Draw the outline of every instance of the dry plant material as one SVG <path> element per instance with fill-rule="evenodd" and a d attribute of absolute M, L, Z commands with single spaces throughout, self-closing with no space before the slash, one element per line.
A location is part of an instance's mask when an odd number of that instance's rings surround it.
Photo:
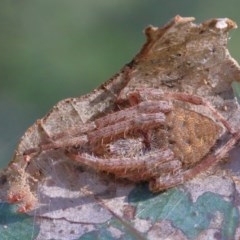
<path fill-rule="evenodd" d="M 31 163 L 37 159 L 58 151 L 66 155 L 69 159 L 92 168 L 96 170 L 114 174 L 117 178 L 126 178 L 134 182 L 143 181 L 149 181 L 150 190 L 155 192 L 164 190 L 181 184 L 216 164 L 223 158 L 227 157 L 228 152 L 238 143 L 240 136 L 240 131 L 238 127 L 240 110 L 232 92 L 231 83 L 240 80 L 240 72 L 238 64 L 231 58 L 226 47 L 229 29 L 236 28 L 236 23 L 226 18 L 209 20 L 198 25 L 193 23 L 194 18 L 184 18 L 177 16 L 162 28 L 150 26 L 144 31 L 148 39 L 136 57 L 111 79 L 89 94 L 78 98 L 72 98 L 61 101 L 43 118 L 39 120 L 25 132 L 17 148 L 13 159 L 6 170 L 9 182 L 8 199 L 10 203 L 20 203 L 19 212 L 25 212 L 31 210 L 35 207 L 37 200 L 35 193 L 36 185 L 41 177 L 41 172 L 31 167 Z"/>

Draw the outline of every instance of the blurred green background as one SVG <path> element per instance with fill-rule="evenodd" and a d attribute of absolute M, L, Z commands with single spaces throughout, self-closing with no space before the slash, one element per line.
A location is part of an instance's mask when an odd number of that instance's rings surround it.
<path fill-rule="evenodd" d="M 121 0 L 117 1 L 111 0 L 37 0 L 0 0 L 0 167 L 4 167 L 11 158 L 14 149 L 24 131 L 38 118 L 44 116 L 56 102 L 64 98 L 82 95 L 90 91 L 108 79 L 135 55 L 145 41 L 142 31 L 149 24 L 158 26 L 164 24 L 177 14 L 184 16 L 195 16 L 197 23 L 213 17 L 228 17 L 240 24 L 240 1 L 198 0 L 192 1 L 188 0 Z M 231 32 L 232 39 L 229 43 L 230 52 L 236 59 L 240 61 L 240 48 L 238 43 L 240 39 L 240 30 Z"/>

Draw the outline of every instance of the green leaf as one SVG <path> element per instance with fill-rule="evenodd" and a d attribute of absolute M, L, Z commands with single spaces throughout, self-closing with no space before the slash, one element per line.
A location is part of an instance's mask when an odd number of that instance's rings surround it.
<path fill-rule="evenodd" d="M 140 218 L 145 219 L 149 219 L 153 222 L 160 220 L 169 220 L 176 228 L 180 229 L 191 239 L 193 239 L 204 230 L 207 230 L 210 226 L 210 222 L 216 218 L 218 213 L 220 213 L 223 219 L 221 226 L 221 234 L 224 239 L 233 239 L 239 220 L 239 214 L 238 209 L 229 202 L 224 200 L 220 195 L 209 192 L 207 192 L 198 197 L 196 202 L 192 201 L 189 193 L 178 189 L 171 189 L 161 194 L 155 196 L 148 190 L 146 186 L 140 186 L 132 191 L 129 196 L 129 202 L 133 204 L 137 207 L 136 215 Z"/>
<path fill-rule="evenodd" d="M 38 234 L 39 230 L 34 223 L 33 219 L 34 218 L 24 214 L 20 214 L 16 213 L 16 208 L 13 206 L 5 203 L 1 203 L 0 216 L 0 239 L 2 240 L 17 239 L 34 239 Z"/>
<path fill-rule="evenodd" d="M 97 226 L 98 229 L 95 230 L 87 233 L 83 235 L 78 239 L 82 240 L 95 240 L 99 239 L 110 240 L 118 239 L 131 240 L 143 239 L 143 236 L 142 236 L 129 225 L 122 222 L 117 219 L 114 219 L 104 224 L 98 225 Z"/>

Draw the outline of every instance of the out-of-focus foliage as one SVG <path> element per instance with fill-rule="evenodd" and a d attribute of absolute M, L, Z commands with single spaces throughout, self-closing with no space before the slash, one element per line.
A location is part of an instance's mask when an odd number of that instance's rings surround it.
<path fill-rule="evenodd" d="M 0 143 L 0 166 L 4 166 L 10 160 L 12 152 L 19 138 L 28 126 L 33 123 L 35 119 L 43 116 L 57 101 L 70 96 L 79 96 L 92 90 L 110 77 L 132 58 L 144 41 L 143 35 L 140 35 L 141 30 L 149 24 L 162 25 L 177 14 L 184 16 L 195 16 L 197 22 L 214 17 L 228 17 L 240 24 L 240 17 L 239 12 L 240 2 L 232 0 L 223 2 L 215 0 L 211 1 L 203 0 L 189 1 L 185 0 L 163 1 L 155 0 L 131 1 L 123 0 L 119 1 L 105 0 L 98 1 L 90 0 L 75 1 L 55 0 L 27 1 L 1 0 L 0 5 Z M 233 56 L 238 60 L 240 59 L 240 48 L 238 43 L 240 38 L 240 30 L 231 33 L 232 38 L 229 48 Z"/>

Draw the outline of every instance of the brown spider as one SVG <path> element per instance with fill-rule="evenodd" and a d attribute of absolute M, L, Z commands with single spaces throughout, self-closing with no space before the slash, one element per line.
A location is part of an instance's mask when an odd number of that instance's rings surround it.
<path fill-rule="evenodd" d="M 82 151 L 83 146 L 73 150 L 70 148 L 66 154 L 72 159 L 97 170 L 105 171 L 114 174 L 118 177 L 125 178 L 135 181 L 150 181 L 150 189 L 155 192 L 170 188 L 182 183 L 188 180 L 197 174 L 205 170 L 222 159 L 240 138 L 240 131 L 236 132 L 232 129 L 227 121 L 207 102 L 204 99 L 197 96 L 180 93 L 174 93 L 158 94 L 156 90 L 151 89 L 147 89 L 137 95 L 148 93 L 148 100 L 141 102 L 135 106 L 110 114 L 95 121 L 96 128 L 87 133 L 87 139 L 86 144 L 91 146 L 91 153 Z M 116 143 L 120 140 L 126 144 L 131 144 L 130 140 L 135 139 L 139 146 L 130 145 L 127 151 L 130 153 L 135 152 L 135 148 L 138 147 L 138 154 L 135 153 L 133 157 L 126 157 L 126 152 L 121 148 L 118 153 L 107 151 L 107 144 L 112 144 Z M 211 110 L 215 120 L 181 106 L 187 103 L 201 105 Z M 223 127 L 232 134 L 232 138 L 221 148 L 214 151 L 213 148 L 217 141 L 223 133 Z"/>
<path fill-rule="evenodd" d="M 131 94 L 138 100 L 149 93 L 148 100 L 143 100 L 135 105 L 99 118 L 89 124 L 80 135 L 72 135 L 61 137 L 49 143 L 44 144 L 42 143 L 37 147 L 28 149 L 18 158 L 22 157 L 27 162 L 36 155 L 44 151 L 61 148 L 67 149 L 65 152 L 70 159 L 100 171 L 111 173 L 120 178 L 126 178 L 135 182 L 142 181 L 150 181 L 150 190 L 155 192 L 167 189 L 178 185 L 190 179 L 218 162 L 224 157 L 240 138 L 240 131 L 235 133 L 231 128 L 229 124 L 210 104 L 200 97 L 183 93 L 174 93 L 158 94 L 156 90 L 152 89 L 147 89 Z M 33 195 L 25 193 L 29 191 L 29 187 L 26 183 L 27 190 L 21 185 L 22 192 L 11 190 L 9 194 L 9 202 L 27 201 L 19 210 L 21 212 L 25 212 L 31 209 L 35 201 Z M 202 105 L 211 111 L 216 120 L 214 120 L 187 108 L 187 104 Z M 229 131 L 232 137 L 224 146 L 219 149 L 214 149 L 216 142 L 225 130 Z M 44 129 L 42 121 L 37 122 L 38 127 Z"/>
<path fill-rule="evenodd" d="M 230 120 L 231 109 L 226 107 L 226 103 L 230 103 L 234 108 L 238 107 L 231 90 L 231 82 L 226 80 L 226 75 L 220 67 L 217 73 L 209 71 L 209 65 L 214 67 L 216 63 L 220 64 L 227 63 L 231 66 L 228 75 L 234 75 L 235 79 L 240 79 L 239 68 L 235 62 L 226 55 L 226 59 L 213 55 L 218 51 L 225 51 L 223 47 L 226 42 L 226 31 L 237 26 L 230 19 L 218 20 L 214 19 L 204 23 L 200 26 L 191 24 L 192 18 L 182 18 L 178 16 L 163 28 L 158 29 L 151 27 L 146 30 L 148 40 L 141 51 L 132 62 L 123 68 L 121 72 L 112 79 L 90 94 L 79 98 L 69 99 L 59 102 L 48 115 L 31 126 L 21 140 L 11 163 L 8 168 L 10 185 L 8 199 L 10 203 L 21 202 L 19 212 L 25 212 L 34 208 L 37 200 L 32 189 L 36 180 L 28 169 L 30 163 L 43 152 L 63 149 L 65 154 L 71 159 L 81 164 L 86 165 L 96 170 L 114 174 L 117 178 L 126 178 L 134 182 L 143 181 L 149 181 L 151 191 L 155 192 L 167 189 L 183 183 L 217 163 L 229 152 L 240 139 L 240 131 Z M 227 100 L 221 96 L 226 92 L 230 95 Z M 201 51 L 195 46 L 198 42 L 202 47 Z M 217 83 L 213 80 L 212 75 L 219 78 Z M 221 78 L 216 75 L 222 73 Z"/>

